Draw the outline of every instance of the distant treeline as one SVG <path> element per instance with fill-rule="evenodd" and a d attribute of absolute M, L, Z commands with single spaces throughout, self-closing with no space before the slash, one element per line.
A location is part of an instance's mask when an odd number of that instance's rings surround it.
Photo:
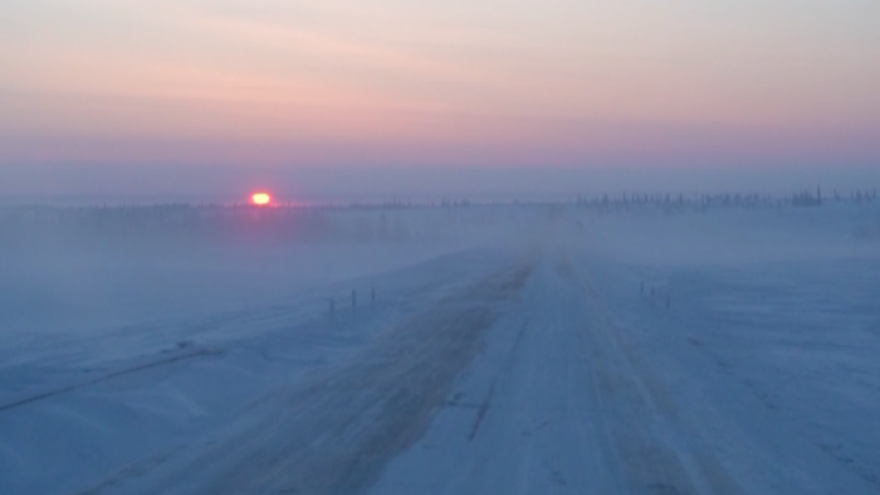
<path fill-rule="evenodd" d="M 102 242 L 118 240 L 129 242 L 148 243 L 152 240 L 166 242 L 170 240 L 217 240 L 246 242 L 294 240 L 301 241 L 322 241 L 382 238 L 386 239 L 406 237 L 410 233 L 405 225 L 383 214 L 356 217 L 339 213 L 347 210 L 328 207 L 269 207 L 173 204 L 146 206 L 47 207 L 37 206 L 0 208 L 0 240 L 11 241 L 33 239 L 72 238 Z"/>
<path fill-rule="evenodd" d="M 786 197 L 754 194 L 658 194 L 646 193 L 604 194 L 590 197 L 582 195 L 566 200 L 486 202 L 446 199 L 431 204 L 395 201 L 373 204 L 259 207 L 248 205 L 175 204 L 73 207 L 25 206 L 0 207 L 0 246 L 33 240 L 66 242 L 71 241 L 129 244 L 149 246 L 151 241 L 162 242 L 218 241 L 257 242 L 289 241 L 308 242 L 396 241 L 410 239 L 432 239 L 472 232 L 484 234 L 489 226 L 535 218 L 545 212 L 552 218 L 564 217 L 566 210 L 603 214 L 617 212 L 657 211 L 667 214 L 703 213 L 710 210 L 731 209 L 769 209 L 819 207 L 832 202 L 861 204 L 877 201 L 877 190 L 861 190 L 842 196 L 835 192 L 827 198 L 818 187 L 814 190 L 798 192 Z"/>
<path fill-rule="evenodd" d="M 877 189 L 852 191 L 848 196 L 842 196 L 835 191 L 829 199 L 823 196 L 820 186 L 814 191 L 802 191 L 783 197 L 770 195 L 733 193 L 699 194 L 642 193 L 636 192 L 613 195 L 604 194 L 597 197 L 578 196 L 574 203 L 579 207 L 597 210 L 602 212 L 626 210 L 636 207 L 645 207 L 654 208 L 668 213 L 684 211 L 704 212 L 710 209 L 733 208 L 755 209 L 760 208 L 780 208 L 784 206 L 801 207 L 812 207 L 821 206 L 828 201 L 860 204 L 877 200 Z"/>

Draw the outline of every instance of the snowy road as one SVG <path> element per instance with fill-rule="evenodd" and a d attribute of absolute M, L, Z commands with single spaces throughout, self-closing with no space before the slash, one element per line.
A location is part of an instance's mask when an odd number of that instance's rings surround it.
<path fill-rule="evenodd" d="M 339 326 L 341 334 L 325 334 L 328 339 L 361 334 L 328 364 L 285 375 L 285 352 L 307 352 L 310 340 L 295 340 L 291 350 L 282 350 L 289 337 L 255 333 L 243 341 L 216 341 L 222 354 L 165 372 L 177 382 L 216 383 L 216 370 L 242 367 L 253 378 L 274 377 L 251 399 L 196 434 L 159 445 L 150 455 L 111 469 L 71 493 L 89 494 L 210 493 L 396 494 L 569 493 L 631 494 L 876 493 L 880 486 L 872 461 L 880 451 L 870 418 L 878 409 L 876 363 L 851 349 L 858 337 L 864 349 L 876 348 L 876 337 L 860 330 L 796 334 L 797 339 L 754 318 L 766 313 L 749 307 L 748 334 L 715 318 L 721 313 L 707 302 L 722 301 L 729 312 L 738 296 L 753 298 L 756 289 L 715 270 L 697 270 L 706 283 L 688 274 L 684 283 L 658 269 L 645 273 L 592 255 L 576 247 L 558 245 L 524 257 L 505 255 L 489 268 L 485 256 L 454 255 L 429 270 L 399 274 L 407 311 L 380 308 Z M 830 373 L 821 380 L 796 359 L 761 361 L 761 352 L 801 356 L 819 335 L 828 341 L 815 349 L 848 353 L 846 373 Z M 647 279 L 667 294 L 674 283 L 694 293 L 678 292 L 670 309 L 664 297 L 640 294 L 640 281 Z M 279 361 L 270 368 L 252 367 L 251 349 Z M 37 404 L 76 404 L 79 390 Z M 838 302 L 824 290 L 825 315 L 846 314 L 832 309 Z M 701 285 L 725 289 L 723 296 L 700 296 Z M 166 387 L 146 375 L 131 386 Z M 439 288 L 413 290 L 430 280 L 447 280 Z M 765 303 L 778 309 L 785 307 L 765 289 Z M 876 280 L 852 277 L 853 282 L 872 287 Z M 24 418 L 30 405 L 9 410 Z M 833 395 L 846 382 L 848 396 Z M 310 331 L 329 332 L 324 322 Z M 833 403 L 834 416 L 824 412 Z"/>
<path fill-rule="evenodd" d="M 525 267 L 515 265 L 439 303 L 434 309 L 398 326 L 349 363 L 268 398 L 248 412 L 242 421 L 121 491 L 135 493 L 230 493 L 389 494 L 530 493 L 735 494 L 744 492 L 700 438 L 694 437 L 678 419 L 675 399 L 625 352 L 594 288 L 570 262 L 566 252 L 549 253 Z"/>
<path fill-rule="evenodd" d="M 674 401 L 646 370 L 640 369 L 631 361 L 616 340 L 615 333 L 591 287 L 562 255 L 539 265 L 532 280 L 524 288 L 521 307 L 510 315 L 505 323 L 493 329 L 486 353 L 458 383 L 450 402 L 438 414 L 429 433 L 415 448 L 393 461 L 378 483 L 368 491 L 372 494 L 413 493 L 643 493 L 672 494 L 695 493 L 742 494 L 742 490 L 707 451 L 701 447 L 676 420 Z"/>

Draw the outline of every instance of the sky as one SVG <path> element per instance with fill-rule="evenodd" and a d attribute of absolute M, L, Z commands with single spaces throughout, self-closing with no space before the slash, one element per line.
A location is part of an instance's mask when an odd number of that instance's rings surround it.
<path fill-rule="evenodd" d="M 491 181 L 503 180 L 505 170 L 530 171 L 537 181 L 544 171 L 675 170 L 680 171 L 742 170 L 759 178 L 762 170 L 877 170 L 880 166 L 880 3 L 875 0 L 624 0 L 600 2 L 581 0 L 375 0 L 370 2 L 341 0 L 0 0 L 0 194 L 114 192 L 146 193 L 179 190 L 182 176 L 188 191 L 232 190 L 241 182 L 280 179 L 306 184 L 317 174 L 327 189 L 351 176 L 419 177 L 419 171 L 458 170 L 448 186 L 468 185 L 468 170 L 494 170 Z M 389 179 L 383 187 L 408 187 Z"/>

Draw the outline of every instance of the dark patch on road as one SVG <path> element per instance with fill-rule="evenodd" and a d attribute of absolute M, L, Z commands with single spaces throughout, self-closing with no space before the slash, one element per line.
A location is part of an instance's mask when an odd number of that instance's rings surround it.
<path fill-rule="evenodd" d="M 497 377 L 493 380 L 486 397 L 480 405 L 471 430 L 468 437 L 471 441 L 475 438 L 486 413 L 491 403 L 499 377 L 509 373 L 526 330 L 529 324 L 529 320 L 526 320 L 521 326 L 510 354 L 503 368 Z"/>
<path fill-rule="evenodd" d="M 477 434 L 484 417 L 493 397 L 497 380 L 491 385 L 486 398 L 481 404 L 469 435 L 469 439 L 473 440 Z"/>

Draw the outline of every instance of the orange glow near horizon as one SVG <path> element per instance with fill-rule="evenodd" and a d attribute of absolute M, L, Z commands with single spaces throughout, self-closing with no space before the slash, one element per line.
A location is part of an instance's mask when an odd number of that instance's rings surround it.
<path fill-rule="evenodd" d="M 265 192 L 258 192 L 251 195 L 251 200 L 254 205 L 261 206 L 265 206 L 271 204 L 271 195 Z"/>

